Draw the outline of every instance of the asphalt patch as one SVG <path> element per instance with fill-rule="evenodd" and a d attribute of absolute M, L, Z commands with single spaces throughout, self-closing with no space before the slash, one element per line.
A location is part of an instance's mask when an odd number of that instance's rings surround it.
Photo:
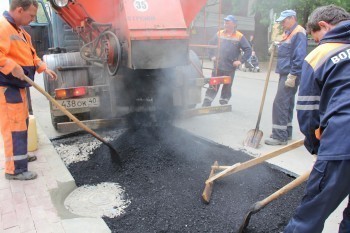
<path fill-rule="evenodd" d="M 111 143 L 122 157 L 123 164 L 121 168 L 112 162 L 108 147 L 102 145 L 94 151 L 89 160 L 71 164 L 68 167 L 78 186 L 87 185 L 94 185 L 104 182 L 114 182 L 122 186 L 131 203 L 125 210 L 125 214 L 115 218 L 102 217 L 113 232 L 237 232 L 246 214 L 254 203 L 263 199 L 294 179 L 264 163 L 226 177 L 215 182 L 210 204 L 204 204 L 201 199 L 205 181 L 208 177 L 212 164 L 217 160 L 220 165 L 230 165 L 252 159 L 249 155 L 232 149 L 194 136 L 186 131 L 170 126 L 162 127 L 145 127 L 137 129 L 128 130 Z M 246 232 L 253 233 L 268 233 L 281 232 L 292 216 L 303 195 L 304 185 L 302 185 L 264 207 L 260 212 L 253 214 Z M 54 145 L 76 142 L 79 138 L 54 140 Z"/>

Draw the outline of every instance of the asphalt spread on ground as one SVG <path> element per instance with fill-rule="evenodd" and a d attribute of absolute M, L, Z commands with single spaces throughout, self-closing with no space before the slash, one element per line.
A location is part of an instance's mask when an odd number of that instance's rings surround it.
<path fill-rule="evenodd" d="M 206 204 L 201 201 L 201 197 L 204 187 L 204 183 L 210 173 L 211 165 L 217 160 L 220 165 L 231 165 L 253 159 L 249 155 L 195 136 L 183 130 L 170 125 L 161 127 L 143 127 L 136 129 L 128 130 L 111 143 L 121 155 L 123 163 L 122 167 L 117 166 L 111 159 L 108 146 L 102 145 L 93 152 L 89 160 L 72 164 L 68 167 L 78 186 L 87 185 L 94 185 L 104 182 L 114 182 L 124 187 L 127 198 L 132 202 L 121 216 L 114 218 L 102 217 L 113 232 L 237 232 L 246 214 L 254 203 L 263 199 L 294 179 L 264 163 L 234 174 L 215 182 L 210 204 Z M 274 201 L 252 216 L 246 232 L 253 233 L 268 233 L 281 232 L 292 216 L 303 195 L 304 184 Z M 54 141 L 54 145 L 66 144 L 79 140 L 79 135 L 73 136 L 69 139 L 59 139 Z"/>

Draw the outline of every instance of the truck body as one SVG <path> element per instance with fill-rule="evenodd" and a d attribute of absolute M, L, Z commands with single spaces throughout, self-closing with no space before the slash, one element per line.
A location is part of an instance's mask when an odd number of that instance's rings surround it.
<path fill-rule="evenodd" d="M 103 0 L 99 1 L 81 0 L 50 0 L 52 11 L 51 20 L 54 25 L 53 35 L 54 49 L 50 49 L 52 53 L 44 56 L 44 60 L 50 68 L 58 73 L 58 80 L 54 81 L 45 78 L 45 88 L 50 94 L 73 114 L 81 120 L 96 121 L 103 119 L 117 119 L 126 115 L 141 115 L 144 121 L 169 120 L 182 111 L 192 108 L 201 101 L 201 89 L 204 84 L 204 80 L 201 71 L 201 63 L 195 53 L 189 50 L 189 35 L 188 28 L 197 14 L 206 4 L 206 0 L 172 0 L 168 1 L 148 0 Z M 54 126 L 62 125 L 70 121 L 62 112 L 50 104 L 52 121 Z M 61 28 L 57 31 L 57 22 L 61 19 Z M 94 127 L 100 127 L 95 122 Z M 66 42 L 71 38 L 71 43 Z"/>

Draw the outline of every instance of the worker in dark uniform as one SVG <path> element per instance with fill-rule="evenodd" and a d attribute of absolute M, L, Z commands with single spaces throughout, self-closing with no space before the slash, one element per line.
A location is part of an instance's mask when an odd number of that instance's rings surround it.
<path fill-rule="evenodd" d="M 23 81 L 24 76 L 27 76 L 33 80 L 35 72 L 44 72 L 54 79 L 58 78 L 56 73 L 47 68 L 46 64 L 41 61 L 32 45 L 30 35 L 21 27 L 29 24 L 36 16 L 38 7 L 38 3 L 34 0 L 12 0 L 10 6 L 10 12 L 5 11 L 3 15 L 0 19 L 0 113 L 0 126 L 2 137 L 4 141 L 5 163 L 5 179 L 26 180 L 35 179 L 37 176 L 36 172 L 28 171 L 28 161 L 32 161 L 36 159 L 35 157 L 28 157 L 27 150 L 28 115 L 28 102 L 25 88 L 30 86 L 27 82 Z"/>
<path fill-rule="evenodd" d="M 224 18 L 225 24 L 225 29 L 218 32 L 210 42 L 211 45 L 219 45 L 219 52 L 215 49 L 209 50 L 209 55 L 210 59 L 214 62 L 214 69 L 212 73 L 212 77 L 223 76 L 229 76 L 232 78 L 232 82 L 229 84 L 223 84 L 221 92 L 221 96 L 219 101 L 221 105 L 227 104 L 231 97 L 231 89 L 236 69 L 242 64 L 243 64 L 250 58 L 252 51 L 249 41 L 247 40 L 241 32 L 237 31 L 237 20 L 233 15 L 229 15 Z M 204 107 L 211 106 L 212 102 L 215 98 L 219 89 L 219 84 L 214 86 L 209 86 L 206 92 L 204 101 L 202 105 Z M 241 49 L 244 53 L 241 58 Z"/>
<path fill-rule="evenodd" d="M 350 193 L 350 83 L 350 14 L 343 9 L 334 5 L 330 5 L 317 8 L 311 15 L 307 27 L 308 31 L 319 45 L 305 59 L 296 109 L 300 128 L 305 137 L 305 146 L 311 154 L 317 154 L 317 159 L 314 165 L 307 184 L 305 194 L 295 214 L 285 229 L 285 233 L 299 232 L 304 233 L 321 233 L 326 219 Z M 350 203 L 343 212 L 343 218 L 339 228 L 340 233 L 350 232 Z"/>
<path fill-rule="evenodd" d="M 273 103 L 272 124 L 272 132 L 271 137 L 265 140 L 265 144 L 270 145 L 286 145 L 288 139 L 291 139 L 293 130 L 292 125 L 293 113 L 295 102 L 295 97 L 300 81 L 301 70 L 303 61 L 306 55 L 307 47 L 307 38 L 305 29 L 297 24 L 296 12 L 292 10 L 287 10 L 282 12 L 280 16 L 275 22 L 279 22 L 285 31 L 282 40 L 277 45 L 278 50 L 276 72 L 280 75 L 277 92 Z"/>

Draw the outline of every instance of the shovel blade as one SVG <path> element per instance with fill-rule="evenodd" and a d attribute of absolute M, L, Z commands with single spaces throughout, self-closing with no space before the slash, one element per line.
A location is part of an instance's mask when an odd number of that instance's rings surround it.
<path fill-rule="evenodd" d="M 260 130 L 256 129 L 252 129 L 248 131 L 247 136 L 243 143 L 244 146 L 248 146 L 254 148 L 258 148 L 258 147 L 263 136 L 263 132 Z"/>

